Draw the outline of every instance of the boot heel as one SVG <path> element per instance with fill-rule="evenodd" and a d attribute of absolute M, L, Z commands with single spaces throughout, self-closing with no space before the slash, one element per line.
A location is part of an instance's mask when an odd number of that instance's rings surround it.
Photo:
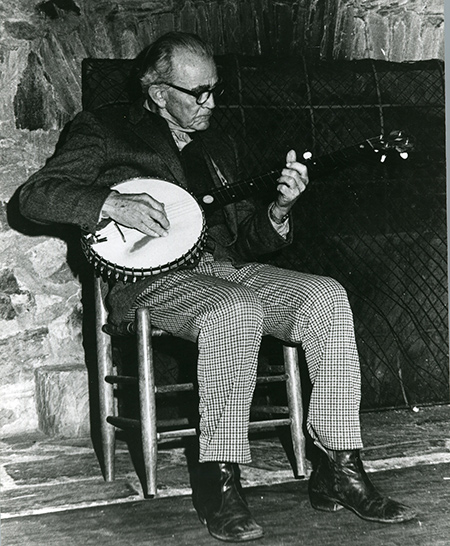
<path fill-rule="evenodd" d="M 315 492 L 310 492 L 310 501 L 313 508 L 317 510 L 329 512 L 335 512 L 341 510 L 343 506 L 323 495 Z"/>

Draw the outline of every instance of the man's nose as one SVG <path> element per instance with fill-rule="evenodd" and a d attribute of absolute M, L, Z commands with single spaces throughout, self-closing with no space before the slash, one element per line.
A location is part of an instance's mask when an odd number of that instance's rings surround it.
<path fill-rule="evenodd" d="M 212 93 L 211 93 L 207 100 L 202 106 L 205 108 L 212 110 L 215 106 L 214 94 Z"/>

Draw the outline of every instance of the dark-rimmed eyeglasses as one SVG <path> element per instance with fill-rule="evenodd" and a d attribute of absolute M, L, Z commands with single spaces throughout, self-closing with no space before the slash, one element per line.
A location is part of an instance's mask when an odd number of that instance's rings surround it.
<path fill-rule="evenodd" d="M 198 90 L 189 90 L 173 84 L 166 82 L 162 82 L 162 83 L 179 91 L 189 95 L 195 98 L 198 105 L 202 105 L 206 103 L 212 94 L 217 98 L 223 94 L 224 90 L 223 83 L 219 80 L 213 87 L 209 88 L 202 88 Z"/>

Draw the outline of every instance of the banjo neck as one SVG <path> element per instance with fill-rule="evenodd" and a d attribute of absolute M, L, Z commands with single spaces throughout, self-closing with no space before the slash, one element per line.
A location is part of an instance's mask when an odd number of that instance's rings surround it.
<path fill-rule="evenodd" d="M 329 154 L 314 158 L 307 152 L 300 161 L 307 166 L 310 180 L 343 168 L 355 162 L 367 161 L 384 162 L 388 153 L 396 152 L 404 159 L 408 158 L 408 153 L 413 147 L 412 140 L 402 131 L 392 131 L 387 138 L 380 136 L 365 140 L 360 143 L 339 150 Z M 205 211 L 220 209 L 229 204 L 237 202 L 247 198 L 259 191 L 272 189 L 276 184 L 284 164 L 278 168 L 267 173 L 205 192 L 195 194 Z"/>

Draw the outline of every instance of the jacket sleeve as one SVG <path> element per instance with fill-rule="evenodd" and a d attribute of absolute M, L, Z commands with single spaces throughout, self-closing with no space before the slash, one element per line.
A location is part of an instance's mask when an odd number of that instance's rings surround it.
<path fill-rule="evenodd" d="M 20 206 L 22 214 L 29 219 L 43 223 L 56 223 L 75 224 L 88 231 L 95 231 L 102 206 L 110 191 L 107 186 L 95 184 L 105 164 L 106 148 L 104 130 L 93 114 L 82 112 L 71 122 L 66 136 L 58 145 L 55 153 L 39 171 L 30 177 L 20 191 Z"/>
<path fill-rule="evenodd" d="M 262 203 L 257 199 L 248 199 L 236 203 L 237 221 L 237 236 L 235 241 L 232 246 L 234 254 L 246 260 L 253 260 L 263 255 L 272 253 L 292 243 L 293 237 L 293 224 L 292 217 L 289 217 L 290 229 L 286 237 L 281 236 L 275 229 L 270 221 L 268 213 L 268 204 Z M 239 173 L 239 161 L 236 147 L 233 142 L 232 146 L 234 157 L 235 173 Z M 240 179 L 237 175 L 235 179 Z"/>
<path fill-rule="evenodd" d="M 264 255 L 275 252 L 291 244 L 293 239 L 293 226 L 292 218 L 289 219 L 290 224 L 290 228 L 286 237 L 281 236 L 275 229 L 270 221 L 268 214 L 268 206 L 259 204 L 251 207 L 245 207 L 246 202 L 242 202 L 238 208 L 238 233 L 234 248 L 238 254 L 248 260 L 252 260 Z"/>

